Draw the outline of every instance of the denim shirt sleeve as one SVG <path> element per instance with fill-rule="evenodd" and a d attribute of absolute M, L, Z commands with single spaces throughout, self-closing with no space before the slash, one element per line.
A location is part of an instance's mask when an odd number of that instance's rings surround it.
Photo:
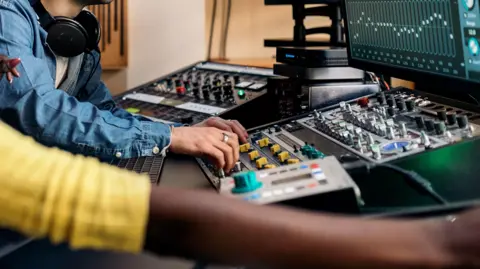
<path fill-rule="evenodd" d="M 89 102 L 82 102 L 60 90 L 55 89 L 53 79 L 48 71 L 48 67 L 46 62 L 33 53 L 40 54 L 37 47 L 40 40 L 37 22 L 30 17 L 28 8 L 22 5 L 23 0 L 17 1 L 5 0 L 0 5 L 0 54 L 21 58 L 22 62 L 17 68 L 21 75 L 20 78 L 15 78 L 11 85 L 5 78 L 0 81 L 0 109 L 14 110 L 16 117 L 16 127 L 26 134 L 32 136 L 40 142 L 48 146 L 56 146 L 77 153 L 96 156 L 102 159 L 109 159 L 115 157 L 126 157 L 149 156 L 161 153 L 170 143 L 170 126 L 164 124 L 148 121 L 143 121 L 131 116 L 118 117 L 116 111 L 104 110 Z M 109 101 L 97 103 L 100 107 Z M 104 87 L 102 83 L 96 87 Z"/>

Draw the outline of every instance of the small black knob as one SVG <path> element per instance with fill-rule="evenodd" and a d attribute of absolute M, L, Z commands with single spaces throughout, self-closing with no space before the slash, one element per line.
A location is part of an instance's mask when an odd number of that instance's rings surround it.
<path fill-rule="evenodd" d="M 453 113 L 448 113 L 447 116 L 447 124 L 450 125 L 455 125 L 457 122 L 457 118 L 456 113 L 452 112 Z"/>
<path fill-rule="evenodd" d="M 235 76 L 234 77 L 235 84 L 238 84 L 240 81 L 240 76 L 237 75 Z"/>
<path fill-rule="evenodd" d="M 394 107 L 395 103 L 395 100 L 391 98 L 387 99 L 387 105 L 390 107 Z"/>
<path fill-rule="evenodd" d="M 444 135 L 446 131 L 446 127 L 445 122 L 441 121 L 443 122 L 436 122 L 435 125 L 435 131 L 437 135 Z"/>
<path fill-rule="evenodd" d="M 223 77 L 225 81 L 229 79 L 230 77 L 230 75 L 226 74 L 224 75 L 223 76 Z"/>
<path fill-rule="evenodd" d="M 416 116 L 415 119 L 416 123 L 418 128 L 421 129 L 425 128 L 425 124 L 424 119 L 422 116 Z"/>
<path fill-rule="evenodd" d="M 377 95 L 377 100 L 380 105 L 385 105 L 386 103 L 386 98 L 384 93 L 382 92 Z"/>
<path fill-rule="evenodd" d="M 404 111 L 406 109 L 406 105 L 405 100 L 402 99 L 397 102 L 397 107 L 399 110 L 400 111 Z"/>
<path fill-rule="evenodd" d="M 463 128 L 462 129 L 467 127 L 468 125 L 468 120 L 467 116 L 463 115 L 457 117 L 457 121 L 459 128 Z"/>
<path fill-rule="evenodd" d="M 410 112 L 414 110 L 415 108 L 415 101 L 413 100 L 407 100 L 406 103 L 407 110 Z"/>
<path fill-rule="evenodd" d="M 388 107 L 387 110 L 388 115 L 390 116 L 394 116 L 395 114 L 395 109 L 392 107 Z"/>
<path fill-rule="evenodd" d="M 445 121 L 447 120 L 447 116 L 446 111 L 438 111 L 437 114 L 438 119 L 441 121 Z"/>
<path fill-rule="evenodd" d="M 274 128 L 275 128 L 275 132 L 280 132 L 281 131 L 281 127 L 277 125 L 275 125 Z"/>
<path fill-rule="evenodd" d="M 431 131 L 435 130 L 435 128 L 434 121 L 429 119 L 428 119 L 424 121 L 425 123 L 426 129 L 427 131 Z"/>
<path fill-rule="evenodd" d="M 200 94 L 198 93 L 200 92 L 198 88 L 193 88 L 192 91 L 195 96 Z"/>

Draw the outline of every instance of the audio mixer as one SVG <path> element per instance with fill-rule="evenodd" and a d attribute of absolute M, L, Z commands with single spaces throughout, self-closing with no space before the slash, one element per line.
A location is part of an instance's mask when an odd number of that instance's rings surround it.
<path fill-rule="evenodd" d="M 155 119 L 170 123 L 194 124 L 202 121 L 209 117 L 218 115 L 232 108 L 245 103 L 257 97 L 266 93 L 267 78 L 273 76 L 273 69 L 257 68 L 206 62 L 202 62 L 186 68 L 136 88 L 116 97 L 116 101 L 119 106 L 134 114 L 138 114 Z"/>
<path fill-rule="evenodd" d="M 388 162 L 435 148 L 441 147 L 475 137 L 480 136 L 480 114 L 475 107 L 421 92 L 401 88 L 397 90 L 382 93 L 340 104 L 301 116 L 260 127 L 250 131 L 250 142 L 240 147 L 240 159 L 232 173 L 263 170 L 300 163 L 314 159 L 320 159 L 333 155 L 343 162 L 362 160 L 378 163 Z M 218 189 L 224 174 L 206 161 L 198 159 L 201 166 L 211 183 Z"/>
<path fill-rule="evenodd" d="M 221 180 L 219 193 L 224 196 L 247 201 L 257 204 L 279 204 L 302 207 L 306 209 L 325 210 L 340 212 L 359 212 L 359 205 L 363 204 L 361 197 L 361 192 L 352 179 L 335 157 L 330 156 L 323 159 L 319 159 L 310 161 L 272 169 L 265 171 L 251 171 L 239 173 L 227 178 Z"/>

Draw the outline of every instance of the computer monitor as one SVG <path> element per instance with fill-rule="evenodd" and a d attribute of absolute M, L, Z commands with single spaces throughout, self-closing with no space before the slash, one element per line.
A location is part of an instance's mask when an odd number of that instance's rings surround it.
<path fill-rule="evenodd" d="M 453 88 L 478 87 L 480 83 L 480 48 L 478 39 L 480 35 L 480 13 L 479 2 L 475 0 L 342 0 L 342 10 L 344 16 L 349 64 L 354 67 L 376 72 L 380 72 L 386 75 L 422 83 Z"/>

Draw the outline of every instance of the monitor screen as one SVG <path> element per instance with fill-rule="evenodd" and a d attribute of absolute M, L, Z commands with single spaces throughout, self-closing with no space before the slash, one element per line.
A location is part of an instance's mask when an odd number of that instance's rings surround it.
<path fill-rule="evenodd" d="M 408 77 L 399 77 L 407 79 L 414 77 L 421 79 L 421 75 L 431 75 L 435 77 L 452 78 L 472 82 L 480 82 L 480 49 L 478 39 L 480 35 L 480 10 L 478 1 L 474 0 L 343 0 L 343 8 L 348 46 L 349 60 L 353 66 L 367 65 L 374 66 L 381 70 L 389 70 L 393 77 L 397 70 Z"/>

